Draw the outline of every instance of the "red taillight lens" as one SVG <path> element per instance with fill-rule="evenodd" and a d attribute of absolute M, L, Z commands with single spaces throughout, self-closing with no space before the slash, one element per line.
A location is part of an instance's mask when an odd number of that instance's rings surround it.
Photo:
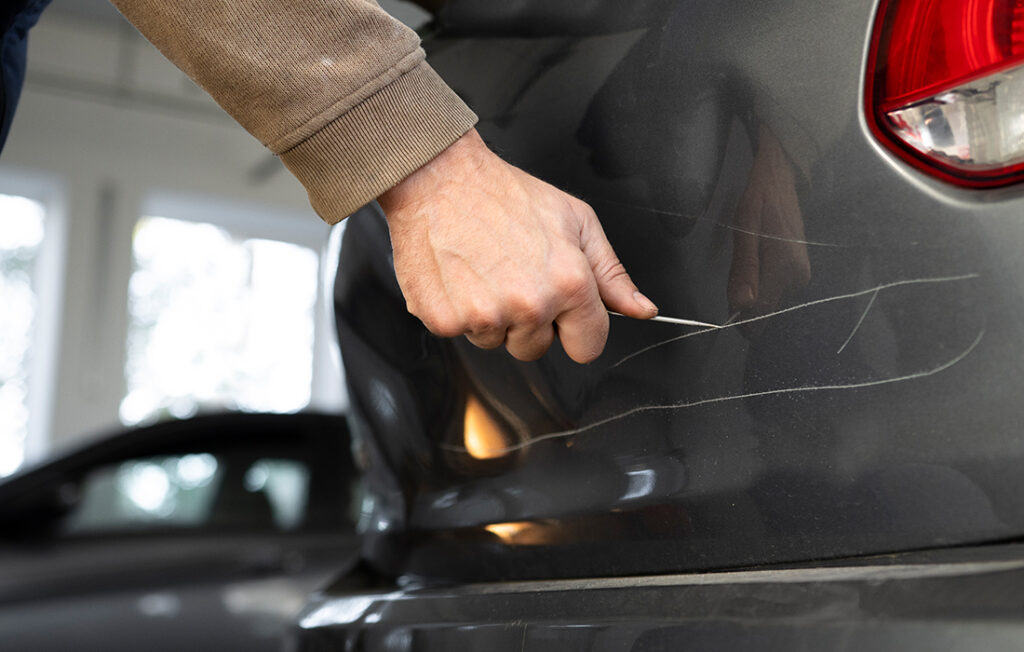
<path fill-rule="evenodd" d="M 873 36 L 868 72 L 867 108 L 873 130 L 887 146 L 916 167 L 960 185 L 983 187 L 1007 184 L 1024 178 L 1024 0 L 882 0 Z"/>

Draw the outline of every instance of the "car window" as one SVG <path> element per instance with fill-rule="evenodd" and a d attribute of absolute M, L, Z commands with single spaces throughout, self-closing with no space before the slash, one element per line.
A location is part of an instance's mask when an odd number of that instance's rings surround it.
<path fill-rule="evenodd" d="M 293 459 L 238 457 L 203 452 L 132 459 L 101 467 L 86 473 L 80 484 L 77 504 L 63 519 L 61 530 L 67 536 L 180 528 L 188 530 L 231 529 L 286 531 L 300 527 L 305 517 L 308 499 L 309 469 L 304 463 Z"/>
<path fill-rule="evenodd" d="M 273 520 L 276 527 L 281 530 L 292 530 L 301 525 L 306 510 L 309 484 L 309 471 L 305 464 L 295 460 L 264 458 L 257 461 L 249 467 L 244 477 L 244 487 L 247 492 L 263 492 L 270 506 Z"/>

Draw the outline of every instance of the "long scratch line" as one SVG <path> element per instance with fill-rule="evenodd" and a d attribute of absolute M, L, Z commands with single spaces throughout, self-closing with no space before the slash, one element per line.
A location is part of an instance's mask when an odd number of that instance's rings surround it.
<path fill-rule="evenodd" d="M 856 292 L 832 296 L 796 305 L 763 315 L 733 322 L 714 328 L 707 328 L 687 333 L 658 342 L 642 348 L 624 357 L 609 367 L 616 368 L 631 359 L 655 349 L 680 340 L 710 332 L 716 332 L 767 319 L 786 313 L 826 303 L 848 299 L 891 288 L 908 285 L 950 282 L 978 278 L 980 274 L 973 273 L 964 275 L 904 280 L 889 283 Z"/>
<path fill-rule="evenodd" d="M 659 411 L 673 411 L 716 403 L 775 395 L 821 391 L 857 389 L 921 379 L 937 374 L 954 366 L 969 356 L 982 340 L 986 330 L 982 328 L 973 342 L 963 351 L 953 358 L 931 369 L 902 376 L 879 380 L 845 384 L 812 385 L 717 397 L 687 402 L 658 405 L 639 406 L 574 429 L 544 434 L 514 445 L 491 451 L 496 454 L 505 454 L 517 451 L 547 440 L 565 438 L 586 432 L 637 414 Z M 467 448 L 451 445 L 441 444 L 442 449 L 463 453 L 467 452 Z"/>
<path fill-rule="evenodd" d="M 698 222 L 705 222 L 737 232 L 761 238 L 790 243 L 833 248 L 844 248 L 848 246 L 843 244 L 804 240 L 773 235 L 745 229 L 718 221 L 709 217 L 689 215 L 681 212 L 669 211 L 646 206 L 638 205 L 611 199 L 595 198 L 591 201 L 615 204 L 627 208 L 673 217 L 680 217 Z"/>
<path fill-rule="evenodd" d="M 837 351 L 837 355 L 841 353 L 852 340 L 854 336 L 858 331 L 865 318 L 873 305 L 879 294 L 880 290 L 876 290 L 872 295 L 866 307 L 849 335 Z"/>

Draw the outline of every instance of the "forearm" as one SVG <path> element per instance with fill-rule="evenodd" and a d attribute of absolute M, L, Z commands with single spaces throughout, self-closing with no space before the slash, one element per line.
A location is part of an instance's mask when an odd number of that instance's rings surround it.
<path fill-rule="evenodd" d="M 326 221 L 334 223 L 399 182 L 454 142 L 475 123 L 475 116 L 426 64 L 417 35 L 368 0 L 236 0 L 216 2 L 205 0 L 112 0 L 115 4 L 161 52 L 206 90 L 237 121 L 275 153 L 306 187 L 314 207 Z"/>

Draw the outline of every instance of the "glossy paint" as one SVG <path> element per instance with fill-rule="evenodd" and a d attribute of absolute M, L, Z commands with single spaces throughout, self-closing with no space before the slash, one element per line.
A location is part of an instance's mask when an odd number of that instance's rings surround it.
<path fill-rule="evenodd" d="M 634 281 L 670 316 L 727 325 L 713 330 L 612 318 L 608 347 L 599 361 L 580 367 L 556 349 L 534 364 L 431 335 L 406 312 L 391 269 L 386 229 L 374 205 L 349 220 L 336 290 L 339 330 L 353 400 L 355 427 L 369 463 L 372 495 L 363 512 L 364 553 L 377 570 L 429 582 L 631 576 L 789 563 L 997 541 L 1024 535 L 1024 405 L 1022 280 L 1024 276 L 1024 194 L 1019 187 L 968 192 L 930 179 L 888 155 L 869 132 L 863 116 L 863 82 L 874 0 L 815 1 L 465 2 L 449 5 L 438 33 L 425 41 L 430 62 L 480 115 L 479 132 L 505 159 L 590 202 Z"/>

